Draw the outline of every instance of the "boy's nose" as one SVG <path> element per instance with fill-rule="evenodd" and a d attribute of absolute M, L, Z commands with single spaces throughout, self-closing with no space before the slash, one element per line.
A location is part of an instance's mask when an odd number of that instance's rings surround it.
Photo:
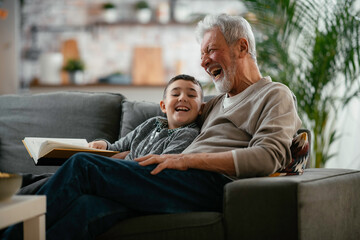
<path fill-rule="evenodd" d="M 181 101 L 179 102 L 183 101 L 187 101 L 187 97 L 186 94 L 181 94 L 178 99 L 178 101 Z"/>

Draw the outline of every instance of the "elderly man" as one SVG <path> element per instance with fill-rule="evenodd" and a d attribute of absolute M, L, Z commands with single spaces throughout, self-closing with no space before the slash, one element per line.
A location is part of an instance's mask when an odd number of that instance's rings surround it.
<path fill-rule="evenodd" d="M 291 160 L 290 147 L 293 137 L 301 123 L 297 114 L 291 92 L 286 86 L 271 81 L 270 77 L 262 77 L 256 63 L 255 42 L 251 27 L 244 18 L 224 15 L 208 16 L 198 24 L 197 30 L 201 45 L 202 66 L 212 78 L 217 89 L 223 93 L 206 104 L 202 118 L 203 124 L 200 134 L 182 154 L 166 155 L 151 155 L 139 158 L 134 161 L 123 161 L 90 154 L 78 154 L 68 160 L 36 194 L 47 194 L 47 238 L 52 239 L 90 239 L 104 231 L 120 220 L 136 214 L 157 213 L 169 213 L 195 211 L 222 211 L 223 186 L 234 178 L 265 176 L 285 167 Z"/>
<path fill-rule="evenodd" d="M 158 165 L 151 173 L 155 174 L 166 168 L 172 168 L 182 170 L 193 168 L 222 173 L 230 177 L 235 177 L 239 178 L 269 175 L 282 168 L 289 163 L 291 157 L 290 148 L 292 138 L 301 124 L 295 108 L 292 95 L 287 87 L 279 83 L 272 82 L 270 77 L 262 77 L 257 65 L 254 35 L 248 22 L 241 17 L 233 17 L 224 15 L 208 16 L 197 26 L 198 39 L 202 39 L 201 48 L 201 64 L 204 69 L 211 77 L 216 87 L 223 94 L 208 102 L 201 118 L 205 119 L 200 134 L 190 146 L 180 155 L 146 156 L 137 160 L 143 165 L 158 163 Z"/>

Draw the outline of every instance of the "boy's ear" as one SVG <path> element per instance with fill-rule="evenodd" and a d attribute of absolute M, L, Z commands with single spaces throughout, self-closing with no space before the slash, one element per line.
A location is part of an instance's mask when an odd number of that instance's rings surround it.
<path fill-rule="evenodd" d="M 162 112 L 166 114 L 166 106 L 164 101 L 162 99 L 160 102 L 160 108 Z"/>
<path fill-rule="evenodd" d="M 205 104 L 206 103 L 202 103 L 200 109 L 199 113 L 197 114 L 200 115 L 201 115 L 203 111 Z"/>

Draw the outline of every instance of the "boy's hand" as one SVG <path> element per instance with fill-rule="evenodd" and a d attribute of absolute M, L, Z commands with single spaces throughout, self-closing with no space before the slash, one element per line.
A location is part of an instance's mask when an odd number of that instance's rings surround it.
<path fill-rule="evenodd" d="M 107 148 L 107 143 L 105 141 L 99 140 L 101 141 L 94 141 L 89 143 L 88 146 L 91 148 L 106 150 Z"/>
<path fill-rule="evenodd" d="M 125 159 L 125 157 L 131 152 L 129 151 L 124 151 L 126 152 L 121 152 L 116 154 L 110 157 L 112 158 L 121 159 Z"/>
<path fill-rule="evenodd" d="M 186 155 L 182 154 L 171 154 L 157 155 L 152 154 L 141 157 L 135 159 L 140 165 L 145 166 L 154 164 L 158 164 L 156 168 L 151 172 L 151 174 L 155 175 L 167 168 L 168 169 L 186 170 L 189 168 L 186 161 Z"/>

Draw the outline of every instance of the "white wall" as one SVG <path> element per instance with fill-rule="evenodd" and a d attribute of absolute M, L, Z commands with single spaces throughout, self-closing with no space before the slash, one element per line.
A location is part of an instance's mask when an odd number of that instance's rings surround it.
<path fill-rule="evenodd" d="M 20 21 L 19 8 L 19 0 L 4 0 L 0 7 L 8 12 L 8 16 L 4 19 L 0 19 L 0 94 L 7 94 L 16 93 L 18 89 L 19 81 L 18 77 L 19 75 L 19 64 L 20 60 L 19 55 L 19 25 Z"/>
<path fill-rule="evenodd" d="M 337 124 L 339 130 L 340 136 L 339 140 L 333 145 L 333 152 L 337 154 L 335 156 L 327 162 L 325 166 L 328 168 L 341 168 L 356 169 L 360 169 L 360 146 L 359 142 L 360 134 L 360 98 L 354 98 L 344 109 L 340 109 L 339 118 Z M 358 11 L 360 8 L 360 0 L 357 0 L 354 7 Z M 360 76 L 357 81 L 359 82 L 358 87 L 360 84 Z"/>

